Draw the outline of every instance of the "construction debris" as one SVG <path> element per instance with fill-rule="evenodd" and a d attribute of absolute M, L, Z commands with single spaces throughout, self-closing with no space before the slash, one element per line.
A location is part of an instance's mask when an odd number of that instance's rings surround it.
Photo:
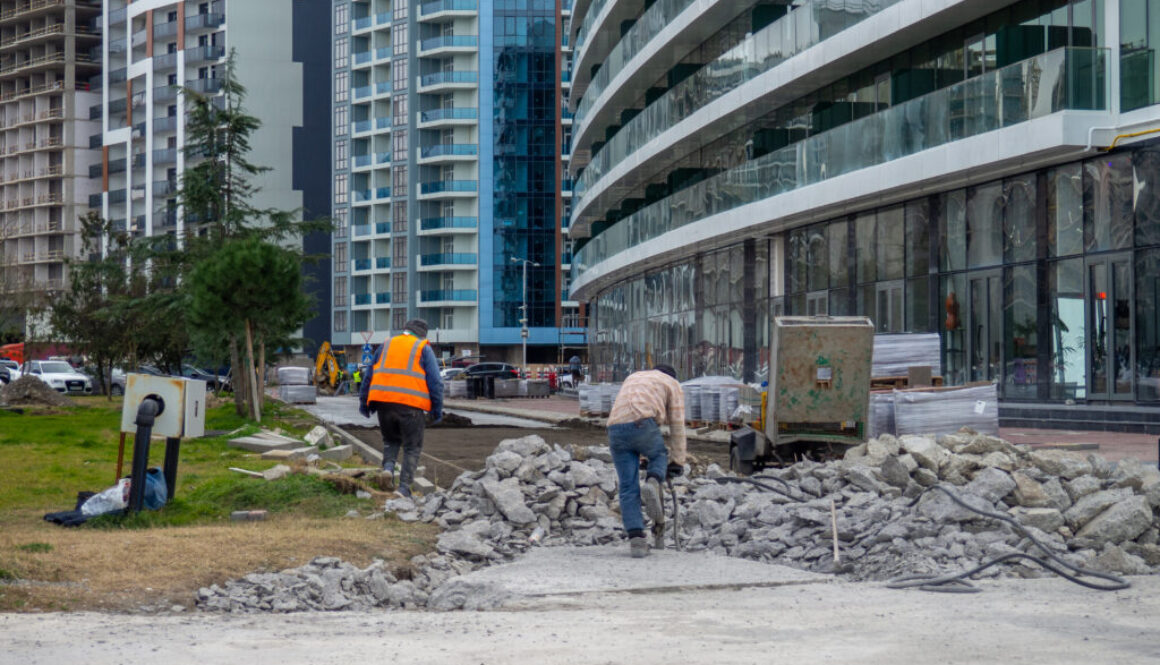
<path fill-rule="evenodd" d="M 61 407 L 72 406 L 72 401 L 66 396 L 52 388 L 35 376 L 28 374 L 0 387 L 0 403 L 12 406 L 23 405 L 39 405 Z"/>
<path fill-rule="evenodd" d="M 686 548 L 842 575 L 854 580 L 886 580 L 901 574 L 962 571 L 1002 554 L 1030 551 L 1032 542 L 1006 525 L 965 510 L 939 492 L 923 493 L 930 485 L 943 484 L 973 506 L 1008 513 L 1067 561 L 1096 570 L 1132 574 L 1160 573 L 1160 471 L 1129 459 L 1113 464 L 1096 455 L 1016 446 L 995 437 L 965 431 L 937 437 L 883 435 L 850 451 L 843 460 L 822 463 L 807 461 L 746 479 L 734 478 L 711 464 L 701 476 L 674 480 L 680 506 L 679 535 Z M 442 610 L 476 606 L 468 594 L 449 580 L 471 569 L 510 559 L 529 548 L 531 534 L 543 530 L 542 546 L 616 543 L 623 538 L 616 497 L 616 476 L 608 449 L 549 446 L 538 436 L 502 441 L 480 472 L 462 474 L 448 491 L 385 502 L 385 510 L 406 521 L 437 522 L 443 529 L 434 555 L 414 557 L 412 579 L 398 581 L 378 563 L 364 570 L 333 559 L 317 559 L 302 568 L 248 577 L 198 591 L 198 604 L 205 610 L 240 612 L 425 607 Z M 1047 572 L 1023 563 L 1006 563 L 989 569 L 984 575 L 1039 577 Z"/>

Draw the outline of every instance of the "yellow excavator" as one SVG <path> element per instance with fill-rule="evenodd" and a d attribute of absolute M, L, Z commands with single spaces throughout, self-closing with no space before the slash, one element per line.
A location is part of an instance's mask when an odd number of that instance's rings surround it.
<path fill-rule="evenodd" d="M 328 341 L 324 341 L 319 348 L 316 358 L 314 375 L 316 384 L 320 390 L 324 390 L 334 393 L 340 385 L 345 358 L 345 352 L 341 350 L 334 350 Z"/>

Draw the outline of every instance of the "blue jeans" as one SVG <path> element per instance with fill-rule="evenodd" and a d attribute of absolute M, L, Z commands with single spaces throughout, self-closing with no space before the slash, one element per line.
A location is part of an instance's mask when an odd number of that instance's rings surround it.
<path fill-rule="evenodd" d="M 668 463 L 667 450 L 659 428 L 654 419 L 649 418 L 631 423 L 612 425 L 608 427 L 612 458 L 618 477 L 620 509 L 625 530 L 630 533 L 644 530 L 639 481 L 640 457 L 648 459 L 647 473 L 663 481 Z"/>

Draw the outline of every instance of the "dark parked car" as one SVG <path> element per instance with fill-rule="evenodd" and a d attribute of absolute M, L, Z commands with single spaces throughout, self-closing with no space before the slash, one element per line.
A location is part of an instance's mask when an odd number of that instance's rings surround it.
<path fill-rule="evenodd" d="M 484 377 L 489 376 L 506 379 L 515 378 L 519 378 L 519 368 L 510 364 L 498 362 L 486 362 L 474 364 L 468 367 L 461 376 L 466 377 Z"/>

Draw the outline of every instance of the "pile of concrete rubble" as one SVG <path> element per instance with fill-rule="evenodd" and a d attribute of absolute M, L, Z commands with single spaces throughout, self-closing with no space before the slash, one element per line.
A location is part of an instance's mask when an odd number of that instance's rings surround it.
<path fill-rule="evenodd" d="M 732 481 L 713 464 L 699 477 L 674 480 L 680 506 L 680 539 L 685 550 L 702 550 L 822 572 L 837 572 L 857 580 L 884 580 L 903 574 L 962 571 L 998 556 L 1017 551 L 1035 553 L 1032 541 L 1006 524 L 960 507 L 942 492 L 925 490 L 939 483 L 976 508 L 1010 515 L 1067 562 L 1095 570 L 1133 574 L 1160 573 L 1160 471 L 1129 459 L 1113 464 L 1096 455 L 1057 450 L 1033 450 L 989 436 L 965 432 L 936 438 L 882 436 L 852 450 L 841 460 L 826 463 L 802 462 L 786 469 L 767 470 L 752 478 L 762 485 Z M 255 575 L 199 591 L 199 605 L 207 610 L 253 612 L 382 607 L 449 609 L 480 607 L 454 578 L 475 568 L 510 559 L 532 546 L 603 544 L 623 539 L 616 497 L 616 478 L 608 448 L 565 448 L 534 436 L 502 442 L 480 472 L 462 474 L 449 490 L 414 499 L 390 499 L 384 508 L 406 521 L 434 521 L 442 527 L 435 554 L 414 558 L 410 579 L 398 579 L 380 563 L 363 570 L 333 559 L 317 559 L 303 568 Z M 1031 577 L 1048 574 L 1033 564 L 1009 563 L 989 569 L 986 574 Z"/>
<path fill-rule="evenodd" d="M 73 403 L 68 397 L 58 392 L 37 377 L 30 374 L 22 376 L 6 385 L 0 386 L 0 403 L 12 406 L 31 405 L 42 405 L 62 407 L 69 406 Z"/>

